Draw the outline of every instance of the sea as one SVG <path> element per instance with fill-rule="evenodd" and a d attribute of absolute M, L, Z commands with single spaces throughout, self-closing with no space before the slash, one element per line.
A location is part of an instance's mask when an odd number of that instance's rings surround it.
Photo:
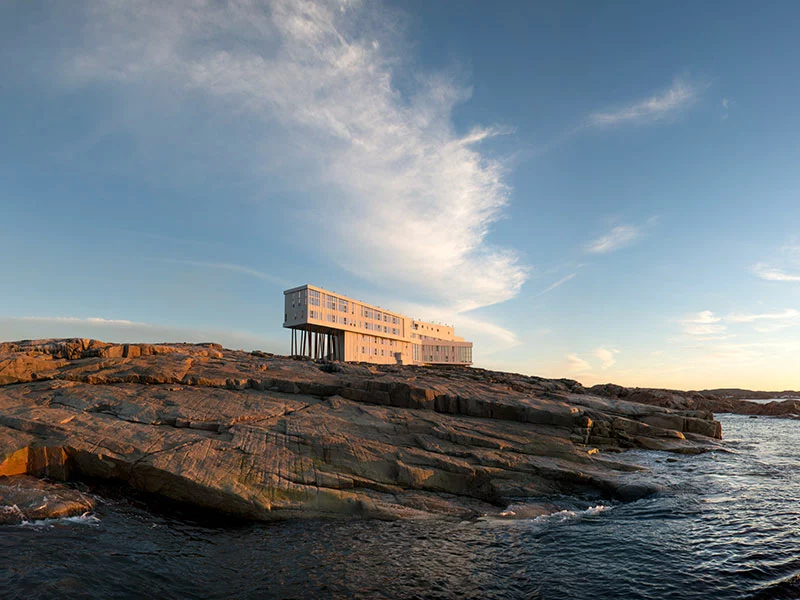
<path fill-rule="evenodd" d="M 220 520 L 133 495 L 104 492 L 96 512 L 81 517 L 0 527 L 0 598 L 27 600 L 39 598 L 300 598 L 643 599 L 800 599 L 800 420 L 720 414 L 724 441 L 718 450 L 693 457 L 635 450 L 616 457 L 651 469 L 648 478 L 664 486 L 662 494 L 627 504 L 576 498 L 555 499 L 560 509 L 546 517 L 526 517 L 525 502 L 512 503 L 506 513 L 514 518 L 490 518 L 461 522 L 422 521 L 400 522 L 299 520 L 262 524 Z"/>

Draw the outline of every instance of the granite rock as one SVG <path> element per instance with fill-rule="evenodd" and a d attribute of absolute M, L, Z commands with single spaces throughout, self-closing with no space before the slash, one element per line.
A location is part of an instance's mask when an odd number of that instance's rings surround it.
<path fill-rule="evenodd" d="M 461 367 L 382 366 L 344 363 L 324 363 L 263 353 L 226 350 L 215 344 L 108 344 L 91 339 L 23 341 L 0 345 L 0 476 L 33 475 L 61 481 L 90 478 L 118 481 L 147 492 L 229 514 L 261 520 L 317 516 L 378 518 L 467 517 L 498 513 L 520 497 L 542 501 L 565 493 L 628 500 L 654 492 L 646 486 L 633 489 L 627 478 L 635 468 L 613 458 L 613 452 L 636 447 L 683 453 L 701 452 L 714 446 L 722 431 L 710 412 L 677 410 L 588 393 L 578 383 Z"/>

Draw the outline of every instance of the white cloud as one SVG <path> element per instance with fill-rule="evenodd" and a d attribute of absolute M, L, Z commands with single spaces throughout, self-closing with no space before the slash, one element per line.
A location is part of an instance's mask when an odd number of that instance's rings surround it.
<path fill-rule="evenodd" d="M 595 127 L 610 127 L 627 124 L 644 124 L 660 122 L 673 118 L 683 110 L 687 109 L 696 101 L 700 94 L 700 87 L 680 79 L 676 79 L 670 88 L 651 97 L 611 111 L 592 113 L 587 120 L 587 125 Z"/>
<path fill-rule="evenodd" d="M 692 314 L 680 320 L 684 334 L 695 337 L 704 341 L 723 340 L 734 336 L 728 333 L 728 324 L 751 324 L 754 331 L 761 333 L 769 333 L 800 325 L 800 311 L 793 309 L 786 309 L 780 312 L 768 313 L 734 313 L 723 318 L 708 310 Z"/>
<path fill-rule="evenodd" d="M 461 312 L 514 298 L 529 274 L 515 251 L 488 243 L 489 228 L 501 217 L 511 192 L 505 181 L 506 165 L 480 151 L 479 143 L 506 131 L 496 127 L 477 128 L 467 133 L 456 132 L 451 118 L 455 105 L 468 99 L 471 92 L 444 73 L 411 72 L 415 65 L 398 49 L 409 46 L 394 29 L 393 20 L 372 3 L 278 0 L 265 7 L 249 2 L 195 3 L 131 2 L 98 2 L 90 4 L 85 50 L 72 62 L 71 83 L 81 84 L 98 80 L 138 87 L 165 85 L 172 95 L 201 96 L 231 113 L 247 115 L 254 127 L 283 131 L 283 138 L 270 140 L 271 157 L 295 155 L 310 190 L 317 190 L 310 200 L 316 221 L 300 232 L 328 258 L 361 277 L 401 292 L 410 287 Z"/>
<path fill-rule="evenodd" d="M 787 309 L 778 313 L 746 314 L 735 314 L 728 317 L 729 321 L 737 323 L 754 323 L 753 329 L 757 332 L 762 333 L 770 333 L 793 327 L 800 325 L 800 311 L 793 309 Z"/>
<path fill-rule="evenodd" d="M 616 364 L 616 356 L 620 351 L 616 349 L 603 347 L 599 347 L 593 351 L 594 356 L 600 360 L 602 369 L 607 369 Z"/>
<path fill-rule="evenodd" d="M 689 316 L 682 321 L 686 323 L 701 324 L 719 323 L 723 318 L 716 316 L 711 310 L 706 310 Z"/>
<path fill-rule="evenodd" d="M 567 371 L 573 374 L 577 374 L 590 372 L 592 369 L 591 365 L 585 360 L 575 354 L 569 354 L 566 356 L 567 364 Z"/>
<path fill-rule="evenodd" d="M 107 319 L 99 317 L 91 317 L 85 318 L 60 316 L 54 317 L 40 317 L 26 316 L 19 319 L 25 321 L 48 323 L 83 323 L 93 325 L 108 325 L 128 327 L 151 327 L 151 325 L 144 323 L 121 319 Z"/>
<path fill-rule="evenodd" d="M 684 333 L 691 336 L 698 336 L 702 337 L 709 336 L 718 336 L 725 333 L 727 329 L 725 325 L 721 323 L 722 318 L 715 315 L 712 311 L 707 310 L 692 314 L 681 320 Z"/>
<path fill-rule="evenodd" d="M 544 295 L 566 283 L 576 277 L 578 273 L 572 273 L 563 277 L 549 286 L 538 295 Z"/>
<path fill-rule="evenodd" d="M 779 313 L 746 314 L 734 314 L 729 316 L 728 320 L 739 323 L 749 323 L 766 320 L 770 321 L 779 320 L 794 320 L 800 317 L 800 311 L 793 309 L 787 309 Z"/>
<path fill-rule="evenodd" d="M 627 246 L 631 244 L 641 237 L 642 233 L 641 229 L 635 226 L 629 225 L 619 225 L 614 227 L 606 234 L 594 240 L 587 245 L 585 250 L 590 253 L 608 253 Z"/>
<path fill-rule="evenodd" d="M 753 272 L 760 278 L 767 281 L 788 282 L 800 282 L 800 274 L 793 274 L 777 268 L 773 268 L 762 264 L 758 264 L 753 268 Z"/>

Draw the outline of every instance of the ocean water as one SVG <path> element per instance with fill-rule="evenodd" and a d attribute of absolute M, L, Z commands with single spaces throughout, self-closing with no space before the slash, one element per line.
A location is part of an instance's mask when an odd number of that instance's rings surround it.
<path fill-rule="evenodd" d="M 623 459 L 648 466 L 665 491 L 658 496 L 628 504 L 603 503 L 589 499 L 558 499 L 561 509 L 548 517 L 526 518 L 524 501 L 508 507 L 515 519 L 485 519 L 469 522 L 296 521 L 267 524 L 216 522 L 177 510 L 117 497 L 104 500 L 94 514 L 74 519 L 0 527 L 0 597 L 6 599 L 67 598 L 433 598 L 657 599 L 800 598 L 800 420 L 723 415 L 724 450 L 697 456 L 675 456 L 654 452 L 630 452 Z"/>

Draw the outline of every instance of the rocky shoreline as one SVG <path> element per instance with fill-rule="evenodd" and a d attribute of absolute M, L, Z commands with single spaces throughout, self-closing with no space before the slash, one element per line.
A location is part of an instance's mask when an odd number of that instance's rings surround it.
<path fill-rule="evenodd" d="M 700 453 L 716 446 L 723 432 L 709 409 L 690 398 L 682 404 L 654 393 L 625 393 L 625 388 L 585 389 L 574 380 L 554 380 L 461 367 L 427 367 L 324 363 L 263 353 L 226 350 L 215 344 L 112 344 L 86 339 L 24 341 L 0 344 L 0 506 L 10 506 L 31 476 L 58 481 L 98 479 L 120 482 L 146 492 L 229 515 L 261 520 L 307 517 L 410 518 L 472 518 L 482 515 L 500 515 L 505 507 L 519 499 L 543 500 L 565 494 L 627 501 L 654 493 L 658 488 L 630 475 L 637 469 L 614 459 L 616 453 L 632 447 L 680 453 Z M 72 515 L 88 510 L 78 497 Z M 58 515 L 69 514 L 61 503 Z"/>

